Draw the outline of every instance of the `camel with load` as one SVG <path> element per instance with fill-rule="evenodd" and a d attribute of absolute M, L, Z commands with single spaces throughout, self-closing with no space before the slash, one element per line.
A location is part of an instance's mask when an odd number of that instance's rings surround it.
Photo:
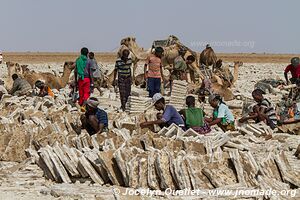
<path fill-rule="evenodd" d="M 203 66 L 203 65 L 207 67 L 212 66 L 212 70 L 213 72 L 216 66 L 217 58 L 217 57 L 214 51 L 210 45 L 208 44 L 207 44 L 205 49 L 202 51 L 200 55 L 199 66 Z"/>
<path fill-rule="evenodd" d="M 131 57 L 133 62 L 133 74 L 135 74 L 138 65 L 136 64 L 141 60 L 146 60 L 149 55 L 153 49 L 154 48 L 158 46 L 160 46 L 164 49 L 164 53 L 162 59 L 162 64 L 164 68 L 168 66 L 172 66 L 176 57 L 179 55 L 178 50 L 183 48 L 186 52 L 184 56 L 184 58 L 189 57 L 187 56 L 192 55 L 195 57 L 196 61 L 189 66 L 192 72 L 193 71 L 195 75 L 195 76 L 199 76 L 202 80 L 203 76 L 197 64 L 197 56 L 196 52 L 193 51 L 181 43 L 180 43 L 179 39 L 176 36 L 170 35 L 167 40 L 161 40 L 159 41 L 164 41 L 162 45 L 158 44 L 160 42 L 156 41 L 154 42 L 151 50 L 146 52 L 141 48 L 140 48 L 136 42 L 136 39 L 133 37 L 127 37 L 121 40 L 121 46 L 118 51 L 118 56 L 120 57 L 122 52 L 124 49 L 128 49 L 131 53 Z M 195 77 L 192 77 L 193 81 L 195 81 Z M 135 78 L 136 77 L 133 77 L 133 82 Z"/>
<path fill-rule="evenodd" d="M 130 56 L 132 60 L 133 66 L 133 81 L 135 80 L 135 76 L 136 70 L 138 66 L 138 62 L 142 60 L 146 60 L 148 55 L 151 53 L 149 52 L 145 52 L 143 48 L 139 47 L 139 46 L 136 41 L 136 38 L 132 37 L 126 37 L 121 40 L 120 45 L 121 45 L 117 53 L 117 56 L 120 58 L 122 55 L 123 50 L 127 49 L 128 50 L 130 51 Z"/>
<path fill-rule="evenodd" d="M 241 62 L 235 62 L 234 66 L 233 75 L 228 66 L 222 67 L 222 60 L 217 60 L 217 57 L 213 50 L 209 45 L 201 52 L 199 61 L 196 53 L 181 43 L 177 37 L 173 35 L 170 35 L 167 40 L 160 40 L 154 41 L 153 45 L 151 50 L 146 52 L 141 48 L 140 48 L 136 42 L 136 39 L 132 37 L 128 37 L 121 40 L 121 46 L 118 52 L 118 56 L 121 56 L 121 52 L 125 49 L 128 49 L 132 54 L 132 59 L 134 64 L 133 69 L 135 75 L 138 61 L 142 60 L 146 60 L 147 57 L 154 48 L 159 46 L 164 49 L 164 53 L 162 59 L 162 64 L 165 69 L 171 70 L 175 59 L 179 54 L 178 49 L 184 49 L 186 53 L 185 52 L 184 58 L 186 58 L 190 55 L 193 55 L 197 60 L 189 66 L 191 72 L 195 73 L 195 76 L 192 75 L 190 81 L 196 82 L 196 76 L 199 76 L 199 79 L 204 80 L 205 78 L 210 79 L 211 83 L 212 90 L 217 93 L 224 97 L 225 100 L 230 100 L 234 98 L 234 96 L 231 89 L 238 77 L 238 68 L 244 64 Z M 201 70 L 201 65 L 209 66 L 213 66 L 213 69 L 208 77 L 205 77 L 203 72 Z M 133 77 L 133 82 L 137 85 L 142 84 L 144 80 L 142 74 Z M 108 81 L 111 82 L 112 80 Z"/>

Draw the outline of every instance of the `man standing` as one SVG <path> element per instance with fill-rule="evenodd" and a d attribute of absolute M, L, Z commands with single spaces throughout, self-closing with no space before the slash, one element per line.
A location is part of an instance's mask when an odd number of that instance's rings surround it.
<path fill-rule="evenodd" d="M 299 57 L 293 57 L 291 60 L 291 64 L 287 66 L 284 72 L 284 75 L 287 83 L 288 85 L 290 81 L 293 85 L 299 77 L 300 79 L 300 64 Z M 292 78 L 290 79 L 288 79 L 288 72 L 291 72 L 292 76 Z"/>
<path fill-rule="evenodd" d="M 164 51 L 162 47 L 157 47 L 156 49 L 155 47 L 155 52 L 154 54 L 150 54 L 150 56 L 148 57 L 144 67 L 144 77 L 147 82 L 149 93 L 149 97 L 153 97 L 154 94 L 159 93 L 160 93 L 161 81 L 162 78 L 163 80 L 163 73 L 161 61 L 162 56 Z M 148 70 L 147 72 L 147 68 L 148 66 Z"/>
<path fill-rule="evenodd" d="M 201 73 L 200 69 L 199 68 L 199 72 L 193 70 L 195 70 L 193 66 L 193 65 L 197 65 L 196 63 L 196 59 L 194 55 L 189 55 L 188 57 L 187 55 L 186 61 L 187 67 L 186 74 L 187 72 L 186 77 L 186 78 L 188 82 L 194 82 L 196 81 L 196 77 L 195 77 L 198 72 L 199 74 L 198 73 L 199 78 L 203 79 L 204 78 L 202 74 Z"/>
<path fill-rule="evenodd" d="M 89 58 L 88 63 L 90 63 L 90 67 L 92 72 L 92 76 L 94 84 L 94 88 L 97 88 L 101 95 L 101 91 L 100 89 L 102 85 L 103 77 L 100 67 L 99 67 L 95 58 L 95 56 L 93 52 L 89 52 L 89 55 L 88 53 Z"/>
<path fill-rule="evenodd" d="M 28 95 L 32 92 L 32 88 L 30 84 L 25 79 L 19 78 L 17 74 L 13 74 L 12 77 L 13 81 L 13 86 L 9 93 L 10 94 L 16 96 Z"/>
<path fill-rule="evenodd" d="M 87 56 L 89 52 L 87 48 L 85 47 L 81 49 L 81 55 L 77 58 L 76 63 L 76 67 L 74 71 L 75 73 L 75 78 L 76 84 L 78 88 L 79 92 L 79 104 L 81 107 L 84 103 L 89 97 L 94 85 L 93 84 L 92 74 L 90 64 L 91 63 L 87 62 Z"/>
<path fill-rule="evenodd" d="M 128 49 L 124 49 L 122 52 L 121 58 L 117 59 L 115 66 L 114 75 L 114 80 L 113 85 L 115 86 L 118 84 L 120 94 L 121 106 L 121 108 L 124 112 L 125 110 L 126 105 L 129 95 L 130 97 L 131 91 L 131 86 L 132 82 L 131 73 L 132 60 L 133 59 L 129 58 L 130 51 Z M 117 83 L 116 79 L 118 73 L 118 83 Z"/>

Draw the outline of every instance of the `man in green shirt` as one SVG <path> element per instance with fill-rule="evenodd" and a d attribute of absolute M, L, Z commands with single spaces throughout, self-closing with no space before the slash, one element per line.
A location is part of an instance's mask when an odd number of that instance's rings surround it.
<path fill-rule="evenodd" d="M 186 99 L 186 105 L 189 107 L 186 109 L 184 109 L 179 112 L 184 118 L 186 127 L 187 129 L 192 128 L 192 129 L 200 134 L 205 134 L 210 132 L 211 130 L 207 123 L 205 121 L 204 114 L 205 114 L 203 110 L 200 108 L 195 107 L 195 97 L 191 96 L 188 96 Z"/>
<path fill-rule="evenodd" d="M 170 84 L 170 91 L 172 91 L 172 86 L 173 80 L 187 80 L 187 77 L 186 72 L 188 69 L 188 65 L 189 65 L 195 61 L 195 59 L 193 55 L 188 56 L 186 60 L 185 61 L 184 56 L 186 52 L 185 50 L 181 50 L 181 48 L 178 52 L 179 55 L 175 58 L 173 68 L 171 73 Z"/>
<path fill-rule="evenodd" d="M 175 59 L 174 61 L 173 70 L 171 74 L 171 80 L 179 80 L 186 79 L 185 76 L 185 70 L 187 69 L 187 65 L 185 60 L 184 59 L 185 51 L 181 49 L 178 50 L 178 55 Z"/>

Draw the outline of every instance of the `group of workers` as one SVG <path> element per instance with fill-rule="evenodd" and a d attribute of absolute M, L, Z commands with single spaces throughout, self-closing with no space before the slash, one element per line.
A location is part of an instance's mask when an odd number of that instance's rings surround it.
<path fill-rule="evenodd" d="M 204 80 L 198 95 L 198 100 L 202 103 L 205 99 L 205 95 L 209 95 L 209 104 L 213 107 L 213 112 L 209 115 L 202 109 L 196 107 L 196 101 L 194 96 L 186 96 L 186 107 L 188 108 L 178 111 L 171 105 L 166 104 L 165 98 L 161 95 L 161 83 L 164 78 L 161 58 L 163 54 L 163 48 L 157 47 L 153 53 L 147 58 L 144 68 L 144 77 L 147 84 L 147 89 L 155 107 L 159 112 L 157 115 L 157 120 L 153 121 L 142 122 L 140 125 L 143 129 L 147 127 L 152 128 L 154 124 L 161 127 L 169 126 L 173 123 L 186 130 L 190 128 L 200 134 L 205 134 L 210 132 L 213 125 L 217 125 L 224 131 L 235 130 L 235 119 L 229 107 L 222 101 L 222 97 L 217 94 L 212 94 L 207 88 Z M 75 89 L 79 92 L 79 105 L 84 107 L 85 113 L 81 116 L 82 128 L 87 130 L 90 135 L 108 130 L 108 120 L 107 113 L 103 110 L 98 108 L 99 102 L 97 98 L 90 96 L 93 92 L 95 79 L 99 77 L 100 70 L 95 59 L 94 54 L 85 47 L 81 49 L 81 55 L 77 58 L 75 66 L 75 81 L 73 85 Z M 125 111 L 128 98 L 131 94 L 132 76 L 131 68 L 132 62 L 129 49 L 122 50 L 121 56 L 117 59 L 115 64 L 113 85 L 119 87 L 121 105 L 121 109 Z M 249 120 L 253 120 L 256 122 L 264 122 L 273 129 L 277 127 L 277 118 L 274 107 L 263 95 L 264 91 L 258 88 L 252 92 L 252 97 L 258 103 L 252 107 L 248 115 L 238 120 L 239 123 L 243 123 Z M 179 50 L 178 55 L 173 64 L 171 75 L 171 87 L 173 79 L 186 80 L 185 72 L 188 65 L 196 61 L 193 55 L 184 58 L 184 50 Z M 3 86 L 4 82 L 0 80 L 0 99 L 5 92 L 13 95 L 26 95 L 32 92 L 32 86 L 24 79 L 20 78 L 17 74 L 13 74 L 12 78 L 14 82 L 11 90 L 7 92 Z M 284 74 L 287 84 L 292 83 L 296 83 L 300 76 L 300 71 L 299 58 L 297 57 L 291 59 L 291 65 L 286 67 Z M 48 95 L 54 97 L 54 94 L 49 86 L 41 81 L 36 81 L 35 85 L 39 90 L 38 96 L 43 97 Z M 288 80 L 288 72 L 291 72 L 292 78 Z"/>
<path fill-rule="evenodd" d="M 195 107 L 196 102 L 194 96 L 186 96 L 186 102 L 187 108 L 182 110 L 178 111 L 171 105 L 166 105 L 165 99 L 160 93 L 156 93 L 153 97 L 153 102 L 156 110 L 163 112 L 157 115 L 157 120 L 153 121 L 144 122 L 140 124 L 141 128 L 145 128 L 147 127 L 151 129 L 153 125 L 159 125 L 160 127 L 169 126 L 173 123 L 185 130 L 190 128 L 200 134 L 205 134 L 210 132 L 211 130 L 210 126 L 217 125 L 224 131 L 233 130 L 235 129 L 234 124 L 234 117 L 228 106 L 224 103 L 219 95 L 213 95 L 209 96 L 209 103 L 213 108 L 213 112 L 210 117 L 205 117 L 205 112 L 200 108 Z"/>
<path fill-rule="evenodd" d="M 224 132 L 229 131 L 235 130 L 235 120 L 233 115 L 226 103 L 222 101 L 222 97 L 216 94 L 211 94 L 209 97 L 209 103 L 212 107 L 213 111 L 210 116 L 206 116 L 206 114 L 203 109 L 195 107 L 195 96 L 186 96 L 186 104 L 187 108 L 182 110 L 178 111 L 171 105 L 166 105 L 165 99 L 160 93 L 156 93 L 153 97 L 154 105 L 157 111 L 163 111 L 157 115 L 157 120 L 153 121 L 144 122 L 139 125 L 143 128 L 152 128 L 151 126 L 155 125 L 159 125 L 161 127 L 165 126 L 169 126 L 173 123 L 185 130 L 190 128 L 200 134 L 205 134 L 211 131 L 210 127 L 214 125 L 218 125 Z M 258 123 L 259 122 L 264 122 L 268 125 L 273 129 L 276 128 L 277 123 L 277 119 L 274 108 L 270 102 L 265 98 L 263 96 L 263 91 L 259 89 L 255 89 L 252 93 L 253 98 L 257 103 L 249 114 L 249 116 L 243 117 L 238 122 L 243 123 L 251 119 Z M 201 94 L 199 96 L 199 101 L 202 102 Z"/>

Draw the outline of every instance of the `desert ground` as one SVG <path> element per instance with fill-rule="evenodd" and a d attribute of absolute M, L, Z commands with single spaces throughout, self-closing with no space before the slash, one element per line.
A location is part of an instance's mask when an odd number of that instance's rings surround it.
<path fill-rule="evenodd" d="M 67 61 L 74 61 L 77 57 L 79 53 L 54 53 L 56 52 L 47 53 L 37 52 L 39 53 L 31 52 L 4 52 L 3 55 L 5 61 L 34 64 L 41 63 L 61 63 Z M 217 57 L 227 62 L 232 62 L 237 60 L 241 60 L 245 63 L 289 63 L 291 58 L 295 56 L 300 56 L 293 54 L 273 54 L 239 53 L 217 53 Z M 95 54 L 97 60 L 105 63 L 110 62 L 114 62 L 116 58 L 116 53 L 112 52 L 99 52 Z"/>
<path fill-rule="evenodd" d="M 26 159 L 21 162 L 14 162 L 0 161 L 0 199 L 23 199 L 27 200 L 32 199 L 88 199 L 155 199 L 151 197 L 144 197 L 138 196 L 134 198 L 131 196 L 120 196 L 114 193 L 114 189 L 119 188 L 122 192 L 126 188 L 108 185 L 101 186 L 91 184 L 90 182 L 82 183 L 77 182 L 73 184 L 58 184 L 53 181 L 44 179 L 43 172 L 31 159 Z M 234 94 L 241 94 L 250 98 L 255 83 L 260 80 L 266 78 L 279 78 L 283 79 L 283 71 L 290 61 L 291 57 L 298 55 L 284 54 L 255 54 L 233 53 L 229 54 L 221 53 L 217 53 L 218 58 L 222 59 L 224 63 L 233 66 L 233 61 L 243 61 L 243 66 L 239 68 L 239 78 L 233 89 Z M 79 53 L 34 53 L 28 52 L 24 53 L 4 52 L 3 55 L 5 63 L 9 61 L 24 64 L 28 64 L 30 69 L 37 71 L 47 71 L 51 72 L 55 70 L 62 72 L 62 66 L 65 61 L 74 61 Z M 116 109 L 120 106 L 118 96 L 113 89 L 104 91 L 104 96 L 100 97 L 98 93 L 94 94 L 100 99 L 100 107 L 111 113 L 116 112 Z M 102 63 L 104 68 L 112 71 L 116 57 L 116 53 L 96 53 L 96 57 L 97 61 Z M 280 100 L 282 94 L 268 94 L 274 104 Z M 1 70 L 0 77 L 3 78 L 7 76 L 6 66 L 3 63 L 0 67 Z M 227 104 L 241 106 L 242 102 L 237 99 Z M 294 168 L 295 172 L 300 173 L 299 166 L 299 159 L 294 159 L 298 169 Z M 293 137 L 293 144 L 299 144 L 300 140 L 299 136 Z M 142 89 L 138 88 L 134 89 L 137 93 L 143 94 Z M 236 118 L 241 116 L 240 110 L 235 112 Z M 294 153 L 296 149 L 292 146 L 289 155 Z M 167 197 L 172 199 L 184 199 L 184 197 Z M 297 191 L 298 199 L 300 196 L 300 192 L 298 187 L 294 190 Z M 161 199 L 165 199 L 166 197 L 154 197 Z M 284 186 L 288 185 L 286 181 Z"/>

